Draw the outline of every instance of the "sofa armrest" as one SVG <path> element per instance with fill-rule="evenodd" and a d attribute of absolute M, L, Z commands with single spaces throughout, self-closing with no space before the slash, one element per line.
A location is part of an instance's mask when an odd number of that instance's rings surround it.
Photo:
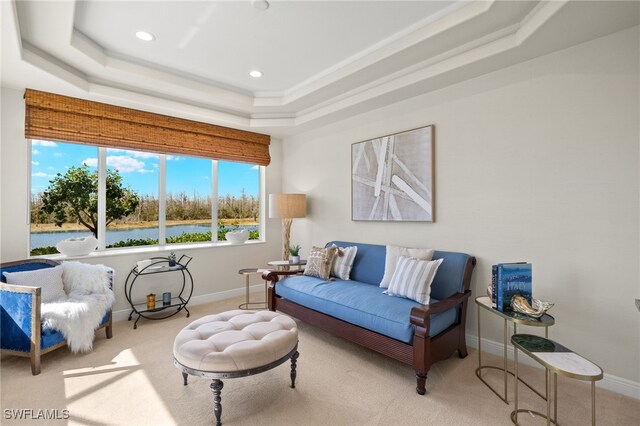
<path fill-rule="evenodd" d="M 267 281 L 268 281 L 273 285 L 280 280 L 280 276 L 289 276 L 301 274 L 305 270 L 286 271 L 268 270 L 262 273 L 262 278 Z"/>
<path fill-rule="evenodd" d="M 412 308 L 410 316 L 410 323 L 422 327 L 429 329 L 428 328 L 430 320 L 430 315 L 432 315 L 446 311 L 466 301 L 471 296 L 471 290 L 467 290 L 463 293 L 456 293 L 446 299 L 441 300 L 433 304 L 417 306 Z"/>
<path fill-rule="evenodd" d="M 0 340 L 2 349 L 13 350 L 23 352 L 29 352 L 40 347 L 41 329 L 41 288 L 28 286 L 0 283 L 1 327 Z"/>

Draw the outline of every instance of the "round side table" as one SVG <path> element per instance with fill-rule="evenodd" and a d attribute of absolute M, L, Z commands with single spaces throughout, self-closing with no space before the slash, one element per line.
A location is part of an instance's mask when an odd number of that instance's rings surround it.
<path fill-rule="evenodd" d="M 300 260 L 299 262 L 295 262 L 287 260 L 277 260 L 273 261 L 266 262 L 270 266 L 274 266 L 278 270 L 284 271 L 285 270 L 290 270 L 291 267 L 297 267 L 297 270 L 301 270 L 303 266 L 307 264 L 307 260 Z"/>
<path fill-rule="evenodd" d="M 237 308 L 246 310 L 255 309 L 267 309 L 267 281 L 264 281 L 265 289 L 265 297 L 264 302 L 250 302 L 250 277 L 253 275 L 261 276 L 266 269 L 250 268 L 246 268 L 244 269 L 240 269 L 238 273 L 245 276 L 246 291 L 245 294 L 245 303 L 240 304 Z"/>

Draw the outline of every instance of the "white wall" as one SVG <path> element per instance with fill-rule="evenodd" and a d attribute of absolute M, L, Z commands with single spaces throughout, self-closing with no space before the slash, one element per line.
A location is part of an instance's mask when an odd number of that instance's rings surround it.
<path fill-rule="evenodd" d="M 310 247 L 334 239 L 362 242 L 403 245 L 466 252 L 478 257 L 472 283 L 473 293 L 467 318 L 467 332 L 476 335 L 476 308 L 472 298 L 484 294 L 490 279 L 492 263 L 526 260 L 534 264 L 534 297 L 556 303 L 550 313 L 557 318 L 549 336 L 600 365 L 609 374 L 635 382 L 640 382 L 640 315 L 634 305 L 634 298 L 640 297 L 639 254 L 639 32 L 637 27 L 383 108 L 283 140 L 283 190 L 307 192 L 309 199 L 309 217 L 293 231 L 292 242 L 301 244 L 305 255 Z M 435 223 L 351 222 L 350 175 L 351 143 L 431 124 L 435 124 Z M 496 342 L 502 342 L 502 322 L 485 314 L 482 335 Z"/>
<path fill-rule="evenodd" d="M 27 258 L 29 253 L 28 247 L 29 231 L 27 212 L 29 199 L 28 176 L 28 146 L 24 136 L 24 110 L 23 91 L 2 88 L 1 97 L 0 186 L 0 260 L 3 262 Z M 201 296 L 200 301 L 209 300 L 214 293 L 228 292 L 222 295 L 230 296 L 229 290 L 239 290 L 239 294 L 244 294 L 245 279 L 237 273 L 239 269 L 255 267 L 264 268 L 268 260 L 281 259 L 281 224 L 279 220 L 267 219 L 266 232 L 267 244 L 247 244 L 240 246 L 223 246 L 185 250 L 173 248 L 179 256 L 184 253 L 194 258 L 189 267 L 194 279 L 194 296 Z M 122 255 L 90 256 L 81 260 L 90 263 L 100 263 L 116 268 L 116 282 L 115 289 L 117 300 L 114 311 L 129 310 L 123 291 L 126 277 L 135 262 L 153 256 L 167 256 L 167 251 Z M 281 140 L 272 140 L 270 151 L 272 160 L 266 171 L 266 192 L 280 192 L 281 178 Z M 148 292 L 178 291 L 170 286 L 178 275 L 172 274 L 154 275 L 155 280 L 135 282 L 142 302 Z M 261 280 L 254 280 L 257 285 Z"/>

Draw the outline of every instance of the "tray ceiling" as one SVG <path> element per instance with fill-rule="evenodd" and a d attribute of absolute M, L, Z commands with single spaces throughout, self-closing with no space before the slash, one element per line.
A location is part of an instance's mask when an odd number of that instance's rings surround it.
<path fill-rule="evenodd" d="M 17 1 L 4 2 L 2 6 L 2 83 L 7 86 L 45 90 L 151 111 L 244 128 L 252 128 L 278 135 L 306 129 L 439 88 L 638 24 L 640 18 L 640 2 L 514 1 L 271 1 L 268 10 L 259 10 L 249 1 Z M 145 43 L 134 36 L 139 29 L 153 33 L 155 40 Z M 255 68 L 264 74 L 256 80 L 247 74 Z"/>

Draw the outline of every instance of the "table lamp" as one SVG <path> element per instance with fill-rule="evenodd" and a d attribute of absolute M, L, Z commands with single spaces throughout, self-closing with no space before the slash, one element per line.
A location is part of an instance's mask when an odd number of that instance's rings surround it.
<path fill-rule="evenodd" d="M 289 256 L 290 231 L 293 218 L 301 218 L 306 216 L 306 194 L 269 194 L 269 218 L 281 218 L 283 227 L 283 260 L 288 260 Z"/>

